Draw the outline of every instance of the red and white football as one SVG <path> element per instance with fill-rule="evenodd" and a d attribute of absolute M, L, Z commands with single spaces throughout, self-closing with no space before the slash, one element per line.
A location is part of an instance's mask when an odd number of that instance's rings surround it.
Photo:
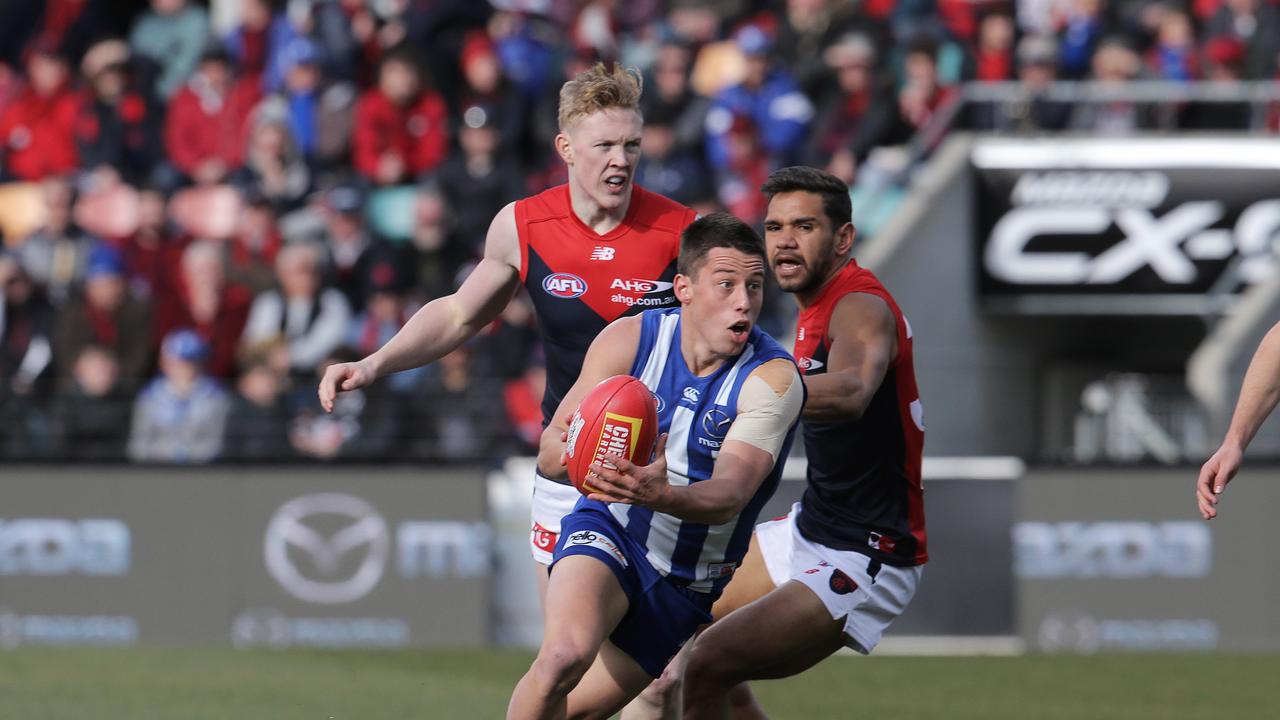
<path fill-rule="evenodd" d="M 585 495 L 595 491 L 587 482 L 590 465 L 603 462 L 606 453 L 619 455 L 638 465 L 646 465 L 650 462 L 658 432 L 657 405 L 655 396 L 640 380 L 628 375 L 617 375 L 600 382 L 582 399 L 569 424 L 566 445 L 566 462 L 568 475 L 575 488 Z"/>

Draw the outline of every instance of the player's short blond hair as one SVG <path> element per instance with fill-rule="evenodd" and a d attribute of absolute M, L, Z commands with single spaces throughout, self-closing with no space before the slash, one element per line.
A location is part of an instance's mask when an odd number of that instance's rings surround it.
<path fill-rule="evenodd" d="M 578 74 L 563 85 L 560 92 L 558 122 L 562 131 L 577 120 L 602 110 L 617 108 L 639 111 L 639 102 L 642 91 L 643 81 L 639 71 L 633 68 L 624 68 L 617 63 L 608 69 L 603 63 L 597 63 L 592 67 Z"/>

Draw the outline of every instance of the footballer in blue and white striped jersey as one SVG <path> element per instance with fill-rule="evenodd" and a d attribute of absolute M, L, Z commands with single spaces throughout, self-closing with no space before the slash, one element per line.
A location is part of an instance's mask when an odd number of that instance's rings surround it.
<path fill-rule="evenodd" d="M 566 395 L 544 437 L 540 469 L 555 473 L 563 443 L 547 442 L 548 437 L 560 438 L 568 417 L 589 389 L 610 376 L 630 373 L 657 395 L 660 438 L 652 463 L 639 466 L 618 455 L 591 466 L 593 491 L 563 518 L 548 585 L 545 635 L 541 653 L 513 696 L 509 717 L 533 717 L 563 701 L 565 688 L 571 713 L 611 715 L 651 681 L 698 628 L 711 621 L 710 609 L 746 553 L 757 516 L 777 486 L 804 401 L 803 381 L 791 356 L 755 324 L 762 304 L 765 266 L 763 242 L 751 227 L 727 214 L 699 218 L 684 231 L 674 290 L 681 308 L 652 310 L 613 322 L 593 342 L 576 383 Z M 587 649 L 603 658 L 606 638 L 612 648 L 602 673 L 577 674 L 592 664 Z"/>

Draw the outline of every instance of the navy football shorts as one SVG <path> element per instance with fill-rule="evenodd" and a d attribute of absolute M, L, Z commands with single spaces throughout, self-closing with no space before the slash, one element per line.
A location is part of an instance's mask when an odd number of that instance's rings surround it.
<path fill-rule="evenodd" d="M 611 514 L 589 506 L 581 506 L 562 519 L 560 536 L 554 551 L 552 566 L 562 558 L 572 555 L 586 555 L 601 561 L 613 571 L 629 601 L 628 611 L 609 637 L 611 642 L 634 660 L 652 677 L 657 678 L 682 645 L 702 626 L 711 622 L 710 610 L 715 598 L 709 594 L 696 592 L 676 585 L 656 570 L 646 558 L 646 549 L 632 538 Z"/>

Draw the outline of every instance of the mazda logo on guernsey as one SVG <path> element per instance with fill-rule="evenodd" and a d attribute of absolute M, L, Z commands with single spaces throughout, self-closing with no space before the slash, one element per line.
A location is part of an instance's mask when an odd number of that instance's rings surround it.
<path fill-rule="evenodd" d="M 303 601 L 321 604 L 337 604 L 355 601 L 367 595 L 382 578 L 390 551 L 390 535 L 386 521 L 369 503 L 357 497 L 338 493 L 322 493 L 299 497 L 287 502 L 279 508 L 268 523 L 264 544 L 264 558 L 269 574 L 291 595 Z"/>
<path fill-rule="evenodd" d="M 544 290 L 552 296 L 565 299 L 572 299 L 582 296 L 587 290 L 587 284 L 581 277 L 568 273 L 554 273 L 545 277 L 542 283 Z"/>
<path fill-rule="evenodd" d="M 732 422 L 732 418 L 724 411 L 718 408 L 713 408 L 705 413 L 702 419 L 702 428 L 705 433 L 712 438 L 720 440 L 724 439 Z"/>

